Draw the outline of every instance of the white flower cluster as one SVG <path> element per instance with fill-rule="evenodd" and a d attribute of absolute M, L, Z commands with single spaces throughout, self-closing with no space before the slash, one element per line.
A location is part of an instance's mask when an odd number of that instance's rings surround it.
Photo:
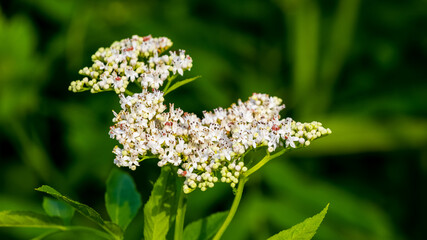
<path fill-rule="evenodd" d="M 100 48 L 92 57 L 93 65 L 90 67 L 86 67 L 79 71 L 80 74 L 86 76 L 81 80 L 73 81 L 69 87 L 70 91 L 77 92 L 89 90 L 93 93 L 104 91 L 114 90 L 117 94 L 124 93 L 130 82 L 134 82 L 144 88 L 158 89 L 169 76 L 178 74 L 183 75 L 184 70 L 190 70 L 192 66 L 192 60 L 190 56 L 185 54 L 184 49 L 177 52 L 170 51 L 168 55 L 160 55 L 172 46 L 171 40 L 165 37 L 153 38 L 150 36 L 140 37 L 135 35 L 131 38 L 115 42 L 108 48 Z"/>
<path fill-rule="evenodd" d="M 113 152 L 116 154 L 115 164 L 119 166 L 126 166 L 134 170 L 143 159 L 154 157 L 159 159 L 158 163 L 160 167 L 170 164 L 178 167 L 178 174 L 186 178 L 183 189 L 186 194 L 199 187 L 203 191 L 214 186 L 214 183 L 219 181 L 229 183 L 233 188 L 239 181 L 239 175 L 247 170 L 242 156 L 251 148 L 266 146 L 269 152 L 275 151 L 278 147 L 293 148 L 309 145 L 312 140 L 323 135 L 331 133 L 329 129 L 323 128 L 321 124 L 316 122 L 308 123 L 298 123 L 289 118 L 281 119 L 279 113 L 284 107 L 281 99 L 263 94 L 254 94 L 245 102 L 240 101 L 226 109 L 218 108 L 211 112 L 204 112 L 204 116 L 201 120 L 194 114 L 187 113 L 171 104 L 168 112 L 163 104 L 163 93 L 159 91 L 150 92 L 144 89 L 141 93 L 130 96 L 119 95 L 122 109 L 114 118 L 115 125 L 111 127 L 110 137 L 118 140 L 123 149 L 116 146 Z"/>
<path fill-rule="evenodd" d="M 171 40 L 165 37 L 153 38 L 149 35 L 144 37 L 135 36 L 114 43 L 108 48 L 100 48 L 92 57 L 93 65 L 82 69 L 79 73 L 86 76 L 81 80 L 73 81 L 68 89 L 74 92 L 89 90 L 93 93 L 114 90 L 119 96 L 122 110 L 118 113 L 113 111 L 115 125 L 111 127 L 109 134 L 121 144 L 122 148 L 116 146 L 113 151 L 116 155 L 114 162 L 118 166 L 126 166 L 133 170 L 145 159 L 156 158 L 160 167 L 167 165 L 176 166 L 178 175 L 186 178 L 183 187 L 184 192 L 188 193 L 199 187 L 203 192 L 219 181 L 228 183 L 234 188 L 239 181 L 239 176 L 248 170 L 244 160 L 244 155 L 253 148 L 265 147 L 269 153 L 280 147 L 293 148 L 308 146 L 312 140 L 332 132 L 317 122 L 307 123 L 294 122 L 291 118 L 281 119 L 279 113 L 284 107 L 281 99 L 263 94 L 254 94 L 245 102 L 239 101 L 226 109 L 218 108 L 210 112 L 203 112 L 203 119 L 193 114 L 187 113 L 171 104 L 168 110 L 164 104 L 164 95 L 174 78 L 192 68 L 192 59 L 182 50 L 175 52 L 170 51 L 168 55 L 161 55 L 172 46 Z M 141 93 L 132 94 L 127 88 L 132 81 L 142 89 Z M 159 89 L 167 79 L 168 83 L 163 91 Z"/>

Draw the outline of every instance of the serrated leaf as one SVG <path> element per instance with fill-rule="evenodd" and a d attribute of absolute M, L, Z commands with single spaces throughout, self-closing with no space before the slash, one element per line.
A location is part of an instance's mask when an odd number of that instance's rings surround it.
<path fill-rule="evenodd" d="M 47 215 L 37 213 L 29 211 L 2 211 L 0 214 L 0 227 L 20 227 L 43 228 L 48 228 L 65 229 L 60 218 L 56 217 L 51 217 Z"/>
<path fill-rule="evenodd" d="M 170 167 L 161 167 L 161 173 L 159 177 L 154 185 L 151 195 L 148 201 L 144 207 L 144 240 L 161 240 L 165 239 L 171 224 L 172 219 L 171 216 L 173 213 L 175 201 L 176 185 L 176 178 L 173 173 Z"/>
<path fill-rule="evenodd" d="M 73 208 L 62 201 L 55 199 L 44 197 L 43 202 L 43 208 L 48 215 L 50 216 L 54 216 L 59 217 L 64 220 L 65 224 L 69 224 L 73 216 L 75 211 L 74 208 Z"/>
<path fill-rule="evenodd" d="M 329 205 L 329 203 L 320 213 L 312 217 L 307 219 L 300 223 L 290 228 L 291 229 L 284 230 L 273 236 L 268 239 L 269 240 L 310 240 L 315 234 L 317 230 L 324 218 L 327 212 Z"/>
<path fill-rule="evenodd" d="M 175 90 L 180 87 L 197 79 L 201 77 L 202 76 L 198 76 L 191 78 L 187 79 L 177 82 L 165 91 L 164 94 L 165 95 Z"/>
<path fill-rule="evenodd" d="M 115 168 L 111 173 L 107 181 L 107 190 L 105 195 L 106 207 L 108 213 L 112 221 L 120 226 L 124 231 L 132 220 L 136 215 L 138 211 L 142 204 L 141 199 L 141 195 L 137 192 L 135 184 L 130 175 L 121 171 Z"/>
<path fill-rule="evenodd" d="M 226 212 L 221 212 L 215 213 L 205 218 L 196 221 L 191 223 L 185 228 L 184 233 L 184 238 L 182 239 L 189 240 L 207 240 L 212 238 L 219 229 L 226 218 L 228 213 L 228 211 L 224 211 Z"/>
<path fill-rule="evenodd" d="M 113 236 L 120 239 L 123 237 L 123 232 L 119 226 L 111 222 L 105 221 L 102 218 L 99 213 L 90 207 L 84 204 L 80 203 L 65 196 L 60 193 L 51 187 L 46 185 L 44 185 L 34 190 L 46 193 L 54 197 L 63 201 L 75 209 L 81 214 L 92 221 L 96 223 Z"/>

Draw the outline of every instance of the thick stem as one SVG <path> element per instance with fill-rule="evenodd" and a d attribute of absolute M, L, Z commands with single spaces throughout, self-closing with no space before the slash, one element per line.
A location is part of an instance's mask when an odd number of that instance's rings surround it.
<path fill-rule="evenodd" d="M 187 202 L 186 194 L 180 188 L 179 193 L 179 198 L 178 202 L 176 220 L 175 225 L 174 240 L 182 240 L 183 238 L 184 223 L 186 210 Z"/>
<path fill-rule="evenodd" d="M 213 240 L 219 240 L 225 231 L 232 220 L 236 212 L 240 202 L 242 195 L 245 183 L 246 183 L 247 179 L 246 177 L 242 177 L 240 180 L 236 194 L 230 210 L 228 214 L 226 219 L 222 225 L 219 230 L 214 237 Z"/>

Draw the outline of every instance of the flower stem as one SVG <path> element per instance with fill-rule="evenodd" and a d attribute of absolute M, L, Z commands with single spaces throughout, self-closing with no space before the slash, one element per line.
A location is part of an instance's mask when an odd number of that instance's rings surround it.
<path fill-rule="evenodd" d="M 240 180 L 236 194 L 230 210 L 228 214 L 226 219 L 222 225 L 219 230 L 214 237 L 213 240 L 219 240 L 225 231 L 232 220 L 236 212 L 240 202 L 242 195 L 245 183 L 246 183 L 247 179 L 246 177 L 242 177 Z"/>
<path fill-rule="evenodd" d="M 174 240 L 182 240 L 183 238 L 184 223 L 186 210 L 187 202 L 186 194 L 183 191 L 181 187 L 179 190 L 179 198 L 178 202 L 176 220 L 175 225 Z"/>
<path fill-rule="evenodd" d="M 167 84 L 163 90 L 163 92 L 166 92 L 168 89 L 172 81 L 170 80 L 168 80 Z"/>
<path fill-rule="evenodd" d="M 273 159 L 280 156 L 281 155 L 286 152 L 287 149 L 286 148 L 272 155 L 268 154 L 254 166 L 251 168 L 245 173 L 244 172 L 245 177 L 247 177 L 255 172 L 268 162 Z"/>
<path fill-rule="evenodd" d="M 126 88 L 125 92 L 127 95 L 132 96 L 134 93 L 127 89 Z"/>
<path fill-rule="evenodd" d="M 171 77 L 168 77 L 167 81 L 168 79 L 168 81 L 164 89 L 163 90 L 164 93 L 166 93 L 169 88 L 171 83 L 177 76 L 178 75 L 175 75 Z"/>

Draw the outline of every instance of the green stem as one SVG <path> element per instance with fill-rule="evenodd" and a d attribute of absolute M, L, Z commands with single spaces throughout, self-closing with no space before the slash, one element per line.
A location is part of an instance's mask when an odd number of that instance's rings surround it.
<path fill-rule="evenodd" d="M 179 193 L 179 198 L 178 202 L 176 220 L 175 225 L 174 240 L 182 240 L 183 238 L 184 223 L 186 210 L 187 202 L 186 194 L 180 188 Z"/>
<path fill-rule="evenodd" d="M 130 91 L 127 89 L 126 88 L 125 92 L 127 95 L 132 96 L 134 93 Z"/>
<path fill-rule="evenodd" d="M 172 81 L 168 79 L 168 81 L 164 89 L 163 88 L 163 92 L 166 92 L 168 89 Z"/>
<path fill-rule="evenodd" d="M 285 153 L 287 149 L 286 148 L 272 155 L 268 154 L 254 166 L 248 170 L 248 171 L 244 173 L 245 177 L 247 177 L 255 172 L 268 162 L 273 159 L 278 157 L 284 153 Z"/>
<path fill-rule="evenodd" d="M 154 155 L 152 156 L 145 156 L 142 158 L 137 161 L 140 162 L 141 162 L 147 159 L 157 158 L 159 157 Z"/>
<path fill-rule="evenodd" d="M 169 88 L 171 83 L 177 76 L 178 75 L 173 75 L 175 76 L 168 77 L 167 81 L 168 80 L 167 84 L 163 90 L 164 93 L 166 93 Z"/>
<path fill-rule="evenodd" d="M 226 219 L 222 225 L 219 230 L 214 237 L 213 240 L 219 240 L 225 231 L 232 220 L 236 212 L 240 202 L 242 195 L 245 183 L 246 183 L 247 179 L 244 175 L 240 180 L 236 194 L 230 210 L 228 214 Z"/>

